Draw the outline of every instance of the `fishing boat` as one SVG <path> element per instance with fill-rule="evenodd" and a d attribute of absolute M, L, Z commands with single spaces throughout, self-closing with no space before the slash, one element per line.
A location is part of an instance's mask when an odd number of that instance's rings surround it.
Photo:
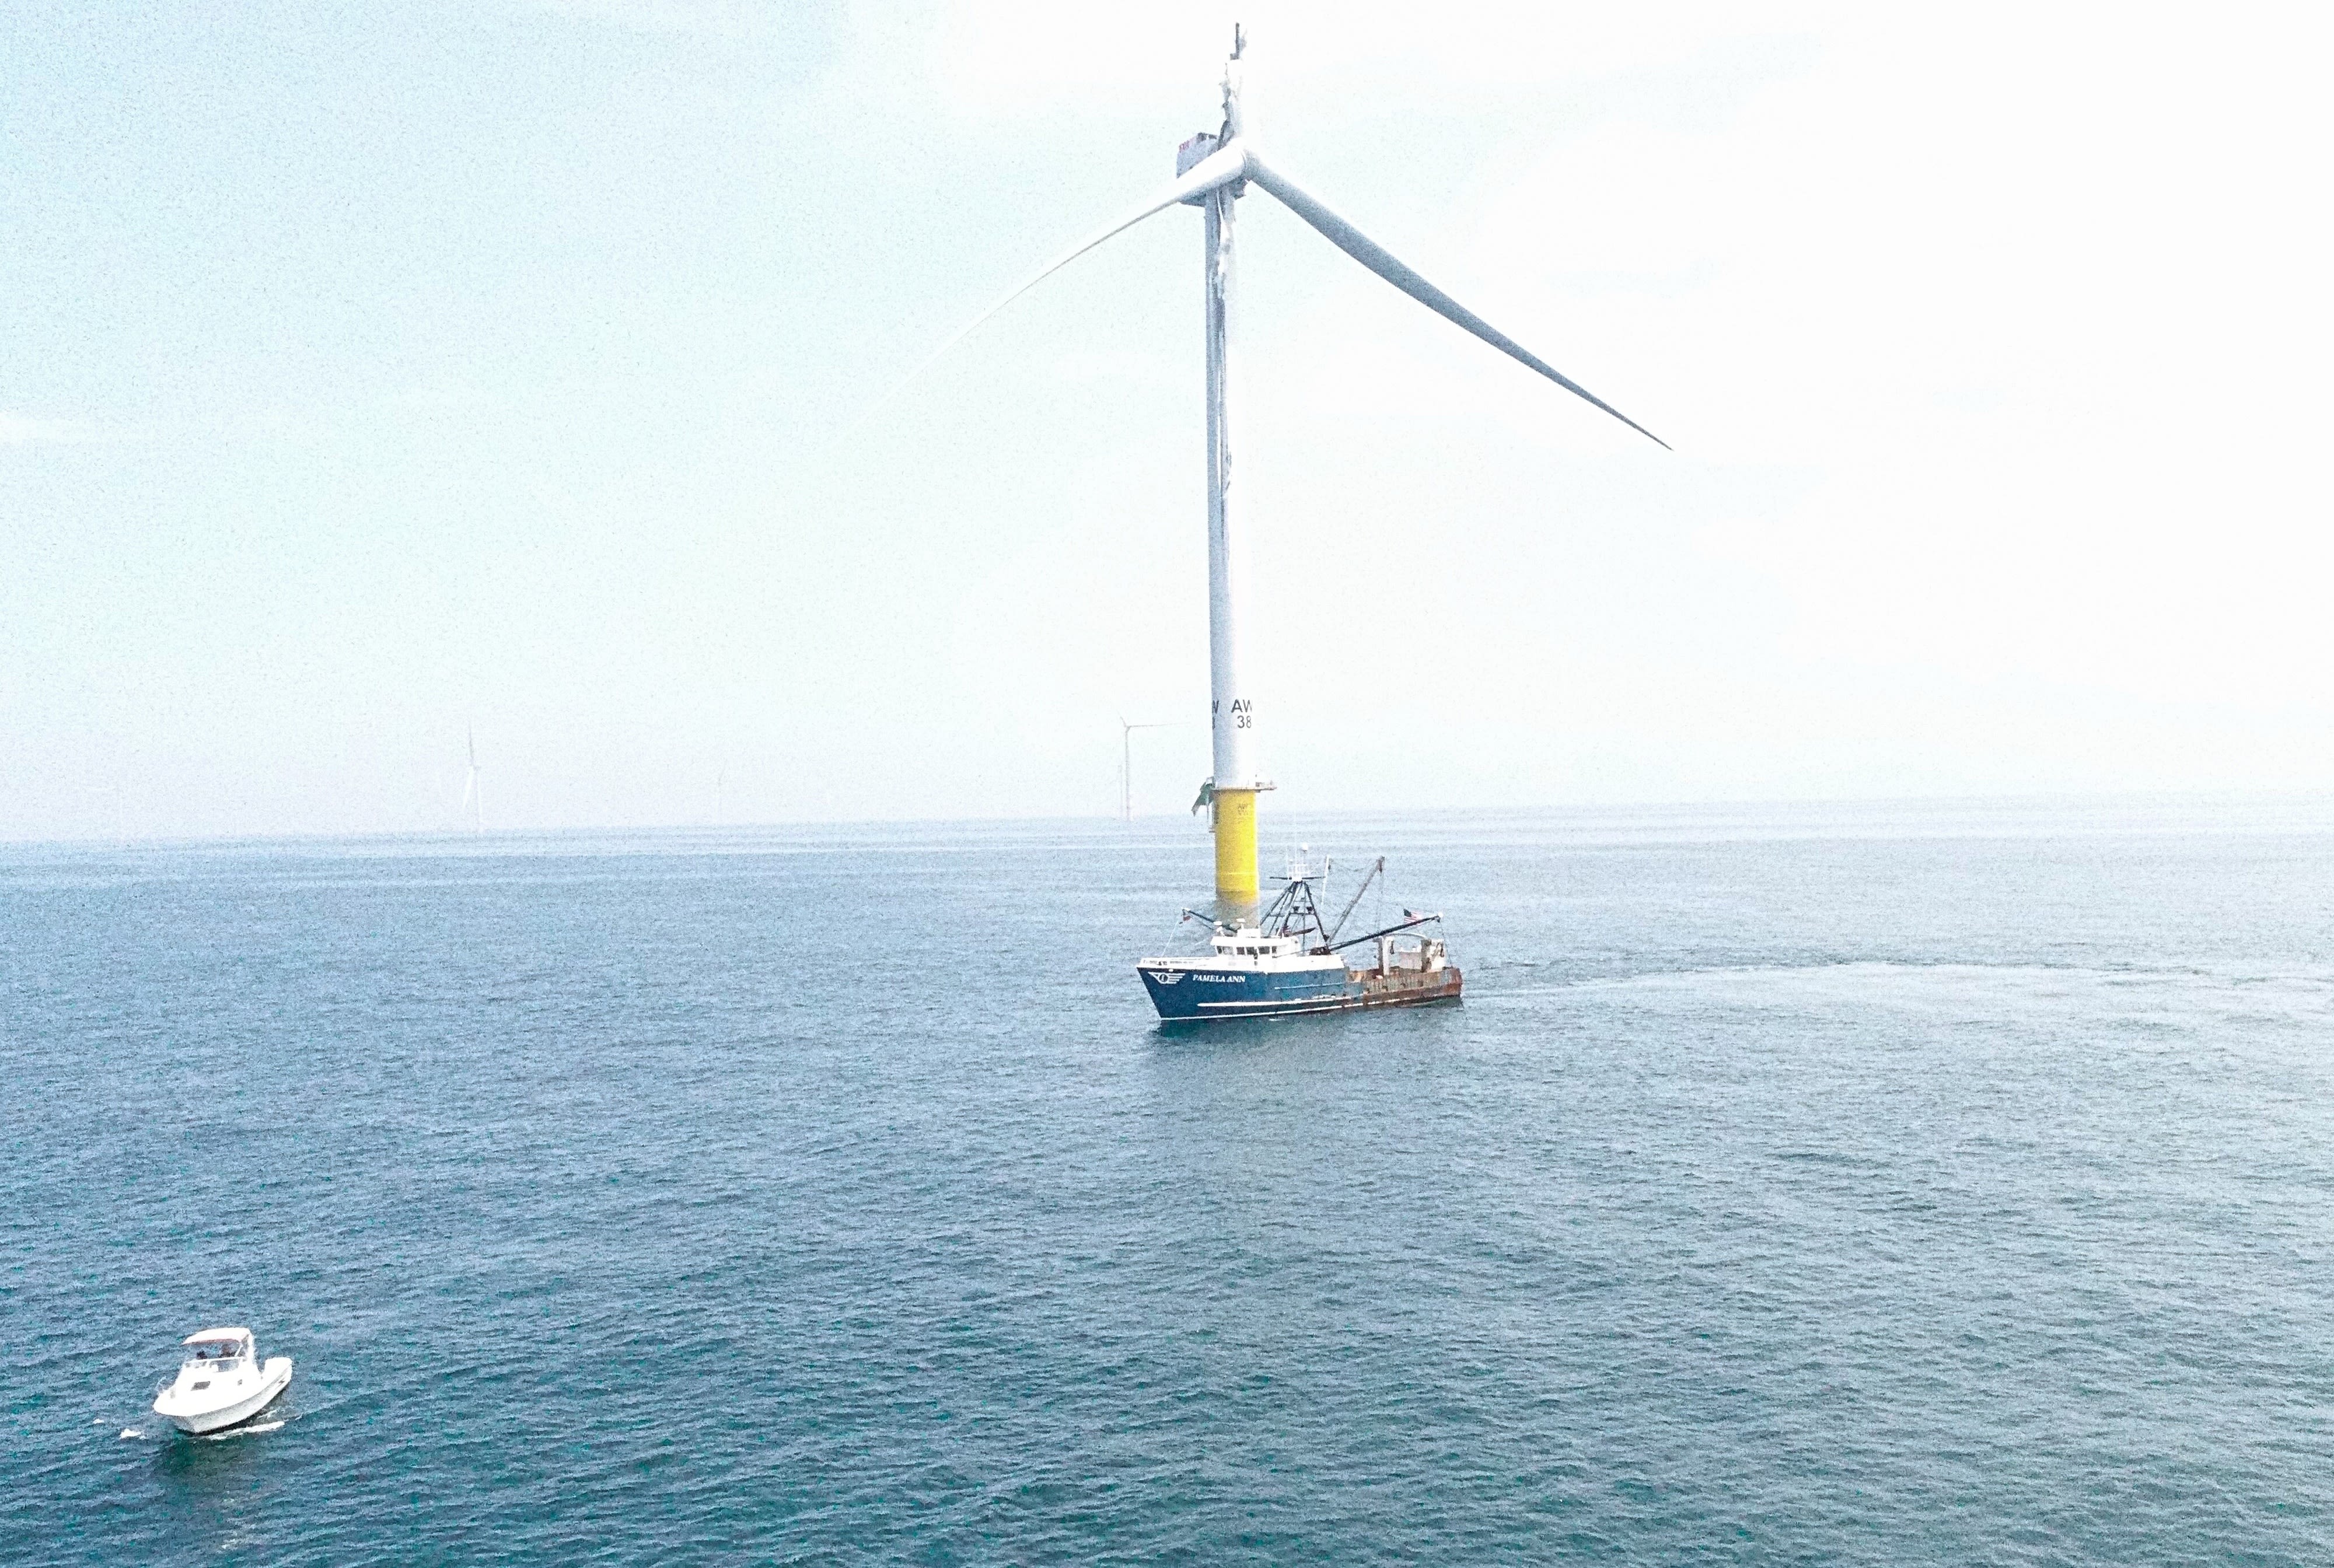
<path fill-rule="evenodd" d="M 1449 961 L 1443 941 L 1423 932 L 1442 916 L 1405 910 L 1402 920 L 1350 937 L 1341 935 L 1362 898 L 1384 870 L 1381 857 L 1336 921 L 1326 919 L 1316 893 L 1328 869 L 1316 877 L 1301 862 L 1290 868 L 1281 890 L 1254 922 L 1227 920 L 1187 909 L 1182 919 L 1205 922 L 1210 928 L 1206 953 L 1140 959 L 1136 967 L 1163 1023 L 1279 1016 L 1459 1001 L 1464 981 L 1461 968 Z M 1341 955 L 1362 948 L 1368 962 L 1355 966 Z"/>

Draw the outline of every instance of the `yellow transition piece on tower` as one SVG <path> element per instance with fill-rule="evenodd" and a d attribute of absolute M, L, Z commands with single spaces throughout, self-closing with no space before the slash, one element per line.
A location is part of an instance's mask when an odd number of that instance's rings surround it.
<path fill-rule="evenodd" d="M 1259 894 L 1255 789 L 1218 789 L 1212 796 L 1217 898 L 1222 904 L 1254 905 Z"/>

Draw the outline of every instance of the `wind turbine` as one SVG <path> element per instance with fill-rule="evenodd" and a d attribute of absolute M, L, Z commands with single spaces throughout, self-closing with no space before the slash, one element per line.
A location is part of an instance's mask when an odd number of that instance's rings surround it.
<path fill-rule="evenodd" d="M 1162 727 L 1172 727 L 1170 724 L 1160 722 L 1129 724 L 1121 715 L 1123 750 L 1122 764 L 1123 822 L 1131 822 L 1131 736 L 1133 731 Z"/>
<path fill-rule="evenodd" d="M 1255 756 L 1257 711 L 1241 665 L 1245 541 L 1237 499 L 1230 421 L 1235 320 L 1234 205 L 1251 185 L 1271 195 L 1355 261 L 1419 303 L 1666 448 L 1666 443 L 1471 313 L 1265 161 L 1246 131 L 1239 103 L 1244 34 L 1238 27 L 1222 81 L 1222 122 L 1217 132 L 1201 132 L 1181 144 L 1174 185 L 1057 256 L 940 346 L 908 380 L 993 315 L 1066 264 L 1152 216 L 1181 203 L 1204 209 L 1204 245 L 1210 676 L 1213 776 L 1201 788 L 1201 802 L 1211 807 L 1217 903 L 1229 915 L 1256 906 L 1259 887 L 1255 820 L 1256 794 L 1274 786 L 1259 775 Z"/>
<path fill-rule="evenodd" d="M 483 836 L 482 804 L 478 786 L 478 767 L 476 755 L 474 726 L 465 726 L 468 765 L 463 805 L 472 813 L 474 822 L 474 834 Z"/>

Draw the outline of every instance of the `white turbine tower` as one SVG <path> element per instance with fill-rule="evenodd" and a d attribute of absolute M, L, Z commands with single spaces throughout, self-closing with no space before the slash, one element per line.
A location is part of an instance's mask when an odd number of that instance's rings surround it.
<path fill-rule="evenodd" d="M 478 785 L 478 767 L 476 755 L 474 726 L 466 726 L 466 737 L 468 752 L 468 771 L 463 805 L 473 816 L 475 835 L 483 835 L 482 803 Z"/>
<path fill-rule="evenodd" d="M 1230 911 L 1255 905 L 1258 890 L 1255 795 L 1272 785 L 1259 775 L 1254 752 L 1257 712 L 1241 666 L 1244 544 L 1230 423 L 1234 341 L 1234 204 L 1252 184 L 1272 196 L 1362 265 L 1449 321 L 1665 447 L 1667 444 L 1467 310 L 1265 161 L 1246 132 L 1239 104 L 1242 35 L 1238 29 L 1222 82 L 1223 119 L 1219 131 L 1196 134 L 1179 148 L 1177 181 L 1136 209 L 1081 241 L 1033 274 L 942 345 L 925 365 L 1055 271 L 1137 223 L 1180 203 L 1204 208 L 1210 674 L 1213 773 L 1200 798 L 1212 808 L 1218 901 Z"/>

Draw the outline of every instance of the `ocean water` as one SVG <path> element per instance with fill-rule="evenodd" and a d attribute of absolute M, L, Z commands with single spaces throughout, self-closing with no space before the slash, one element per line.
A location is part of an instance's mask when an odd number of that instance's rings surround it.
<path fill-rule="evenodd" d="M 2334 804 L 2309 802 L 1560 813 L 1268 824 L 1351 864 L 1388 852 L 1396 903 L 1447 909 L 1463 1007 L 1162 1033 L 1131 968 L 1204 884 L 1207 841 L 1184 823 L 1016 825 L 0 851 L 0 1304 L 7 1341 L 0 1557 L 8 1563 L 2325 1563 L 2334 1545 Z M 171 1436 L 145 1408 L 182 1334 L 246 1322 L 299 1370 L 275 1429 L 207 1441 Z"/>

